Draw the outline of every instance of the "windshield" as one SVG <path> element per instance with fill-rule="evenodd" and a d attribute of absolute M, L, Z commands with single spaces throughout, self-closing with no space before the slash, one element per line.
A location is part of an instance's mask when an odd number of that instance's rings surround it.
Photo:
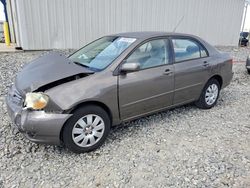
<path fill-rule="evenodd" d="M 107 36 L 109 37 L 104 37 L 97 40 L 89 44 L 73 54 L 68 58 L 78 64 L 85 66 L 94 71 L 100 71 L 104 69 L 109 65 L 126 49 L 136 40 L 135 38 L 131 38 L 112 36 Z"/>

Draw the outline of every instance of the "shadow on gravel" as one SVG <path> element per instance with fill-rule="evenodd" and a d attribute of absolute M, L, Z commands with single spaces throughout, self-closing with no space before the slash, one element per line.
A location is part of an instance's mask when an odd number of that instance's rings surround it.
<path fill-rule="evenodd" d="M 108 152 L 112 146 L 114 144 L 118 143 L 127 137 L 135 137 L 144 129 L 146 129 L 146 132 L 154 132 L 154 128 L 155 130 L 159 124 L 166 123 L 171 119 L 172 120 L 178 117 L 178 116 L 187 114 L 190 110 L 196 110 L 196 107 L 192 104 L 189 104 L 182 106 L 160 112 L 141 118 L 125 123 L 118 125 L 112 127 L 109 135 L 103 146 L 100 148 L 92 152 L 80 154 L 81 155 L 75 154 L 69 151 L 63 146 L 54 146 L 44 145 L 43 149 L 48 158 L 52 153 L 50 152 L 53 151 L 53 153 L 80 156 L 99 156 L 101 152 L 106 151 Z M 32 146 L 28 148 L 27 152 L 30 153 L 35 153 L 38 151 L 42 152 L 39 144 L 32 143 Z M 167 128 L 173 127 L 169 123 L 167 127 L 166 126 L 166 131 L 171 131 Z M 29 141 L 27 140 L 27 142 L 31 142 Z"/>
<path fill-rule="evenodd" d="M 181 106 L 171 109 L 160 112 L 153 114 L 140 118 L 134 120 L 129 122 L 114 126 L 111 129 L 110 134 L 108 138 L 114 140 L 120 140 L 125 137 L 128 136 L 133 136 L 139 134 L 137 133 L 143 130 L 141 129 L 153 128 L 149 130 L 153 132 L 155 127 L 156 129 L 158 124 L 166 123 L 169 121 L 168 120 L 172 119 L 181 115 L 185 115 L 190 109 L 194 110 L 197 108 L 192 104 L 186 104 L 188 105 Z M 171 124 L 168 124 L 169 127 L 171 127 Z M 129 135 L 127 134 L 129 131 Z"/>

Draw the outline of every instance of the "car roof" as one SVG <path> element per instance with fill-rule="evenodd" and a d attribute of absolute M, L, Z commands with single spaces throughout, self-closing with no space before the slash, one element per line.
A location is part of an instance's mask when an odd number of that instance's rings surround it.
<path fill-rule="evenodd" d="M 148 31 L 143 31 L 139 32 L 129 32 L 121 33 L 110 35 L 109 36 L 125 37 L 130 38 L 134 38 L 142 40 L 145 40 L 156 37 L 169 36 L 186 37 L 193 37 L 191 38 L 198 40 L 201 44 L 205 45 L 204 46 L 208 51 L 210 55 L 216 54 L 220 53 L 215 48 L 201 38 L 197 36 L 191 34 L 179 33 L 172 32 Z"/>
<path fill-rule="evenodd" d="M 163 36 L 187 36 L 187 37 L 189 36 L 197 38 L 196 37 L 196 36 L 188 34 L 181 33 L 169 32 L 164 32 L 148 31 L 144 31 L 140 32 L 129 32 L 121 33 L 110 35 L 111 36 L 117 36 L 133 38 L 141 39 L 145 39 L 154 37 Z"/>

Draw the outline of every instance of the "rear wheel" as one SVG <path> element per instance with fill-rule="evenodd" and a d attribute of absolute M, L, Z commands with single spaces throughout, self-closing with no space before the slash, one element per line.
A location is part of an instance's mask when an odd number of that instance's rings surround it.
<path fill-rule="evenodd" d="M 89 105 L 80 108 L 76 110 L 71 118 L 67 121 L 63 130 L 63 141 L 66 147 L 70 150 L 76 153 L 80 153 L 87 152 L 94 150 L 101 146 L 104 142 L 110 130 L 111 122 L 109 116 L 105 110 L 98 106 Z"/>
<path fill-rule="evenodd" d="M 212 79 L 209 80 L 205 86 L 198 101 L 195 103 L 197 107 L 204 109 L 209 109 L 213 107 L 216 104 L 219 97 L 220 91 L 220 87 L 221 87 L 218 81 L 217 80 L 212 78 Z"/>

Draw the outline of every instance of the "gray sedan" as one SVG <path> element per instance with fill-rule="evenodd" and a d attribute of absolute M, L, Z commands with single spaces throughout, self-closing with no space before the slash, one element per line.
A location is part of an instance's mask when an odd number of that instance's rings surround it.
<path fill-rule="evenodd" d="M 107 137 L 111 126 L 119 124 L 147 115 L 185 104 L 194 102 L 199 108 L 209 109 L 215 105 L 218 99 L 221 89 L 229 85 L 233 75 L 232 70 L 232 59 L 226 54 L 219 53 L 216 49 L 200 38 L 192 35 L 158 32 L 135 32 L 117 34 L 103 37 L 85 46 L 68 57 L 55 53 L 51 53 L 34 60 L 23 68 L 18 74 L 14 84 L 10 89 L 6 99 L 9 115 L 20 131 L 30 140 L 37 143 L 58 144 L 63 144 L 72 151 L 78 153 L 91 151 L 99 147 Z"/>

